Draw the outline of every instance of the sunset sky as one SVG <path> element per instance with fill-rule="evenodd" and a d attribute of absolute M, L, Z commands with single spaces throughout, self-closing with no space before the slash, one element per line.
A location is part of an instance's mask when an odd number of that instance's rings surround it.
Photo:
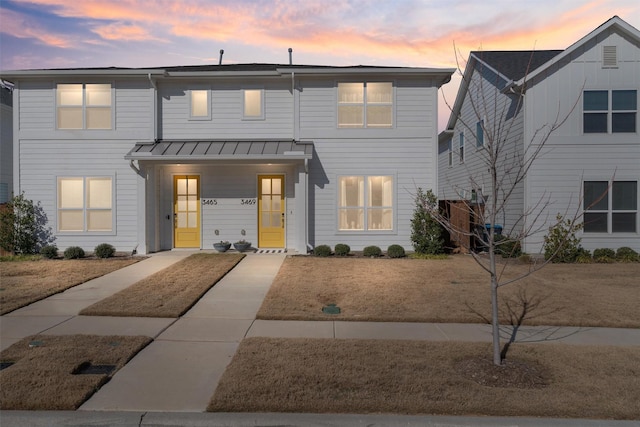
<path fill-rule="evenodd" d="M 219 50 L 224 49 L 224 63 L 288 63 L 288 48 L 292 47 L 294 64 L 337 65 L 367 65 L 431 67 L 456 67 L 455 43 L 462 65 L 471 50 L 495 50 L 564 49 L 613 16 L 618 15 L 636 28 L 640 28 L 640 0 L 539 0 L 528 2 L 501 0 L 221 0 L 198 0 L 180 1 L 158 0 L 0 0 L 0 70 L 41 68 L 132 67 L 209 64 L 218 62 Z M 445 87 L 444 94 L 452 103 L 460 78 L 455 78 Z M 446 122 L 448 111 L 441 104 L 439 124 Z"/>

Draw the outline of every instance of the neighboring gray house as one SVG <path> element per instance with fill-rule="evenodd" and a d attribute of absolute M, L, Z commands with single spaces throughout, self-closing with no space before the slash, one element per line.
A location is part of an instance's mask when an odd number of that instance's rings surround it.
<path fill-rule="evenodd" d="M 304 252 L 319 244 L 347 243 L 356 251 L 368 245 L 410 247 L 410 226 L 416 188 L 437 188 L 437 90 L 450 79 L 453 69 L 352 66 L 342 67 L 259 64 L 241 64 L 137 69 L 116 68 L 6 71 L 0 77 L 14 83 L 14 191 L 41 203 L 54 230 L 58 248 L 76 245 L 91 250 L 99 243 L 112 243 L 118 250 L 144 253 L 177 248 L 211 248 L 214 241 L 247 239 L 257 248 L 277 248 Z"/>
<path fill-rule="evenodd" d="M 455 215 L 462 200 L 477 202 L 497 196 L 490 193 L 488 172 L 479 159 L 486 153 L 485 146 L 488 133 L 504 144 L 501 175 L 508 183 L 515 182 L 511 167 L 535 150 L 545 127 L 566 117 L 566 121 L 552 133 L 539 156 L 498 215 L 505 234 L 515 236 L 525 228 L 539 231 L 522 242 L 524 252 L 535 253 L 541 251 L 543 237 L 556 214 L 582 215 L 584 229 L 579 234 L 586 249 L 630 247 L 640 251 L 639 183 L 640 179 L 640 130 L 638 124 L 638 96 L 640 92 L 640 31 L 615 16 L 563 51 L 495 51 L 471 53 L 447 128 L 439 136 L 439 197 Z M 538 216 L 523 214 L 534 210 Z M 518 106 L 518 93 L 524 94 Z M 504 194 L 497 194 L 498 200 L 506 198 Z"/>
<path fill-rule="evenodd" d="M 12 111 L 12 98 L 11 87 L 0 81 L 0 204 L 6 203 L 11 198 L 13 189 L 13 127 L 12 122 L 13 118 Z"/>

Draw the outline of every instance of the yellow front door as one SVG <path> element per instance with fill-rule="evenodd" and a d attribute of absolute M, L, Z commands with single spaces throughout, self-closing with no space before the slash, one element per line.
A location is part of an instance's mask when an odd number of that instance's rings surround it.
<path fill-rule="evenodd" d="M 285 218 L 284 195 L 284 175 L 260 175 L 258 178 L 258 191 L 259 195 L 258 206 L 258 246 L 265 248 L 283 248 L 285 239 Z"/>
<path fill-rule="evenodd" d="M 200 248 L 200 203 L 199 176 L 183 175 L 178 176 L 174 176 L 174 246 L 177 248 Z"/>

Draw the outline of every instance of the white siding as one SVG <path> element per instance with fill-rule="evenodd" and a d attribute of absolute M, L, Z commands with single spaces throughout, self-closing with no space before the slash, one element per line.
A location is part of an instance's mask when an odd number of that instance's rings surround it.
<path fill-rule="evenodd" d="M 11 104 L 11 93 L 3 88 L 0 88 L 2 92 L 2 103 L 0 103 L 0 203 L 5 203 L 10 199 L 13 192 L 13 116 Z"/>

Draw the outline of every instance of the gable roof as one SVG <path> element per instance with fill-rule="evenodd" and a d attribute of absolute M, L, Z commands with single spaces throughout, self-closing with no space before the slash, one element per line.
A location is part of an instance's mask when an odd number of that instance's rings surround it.
<path fill-rule="evenodd" d="M 545 50 L 539 51 L 529 50 L 527 51 L 472 51 L 471 55 L 500 73 L 508 80 L 516 81 L 522 78 L 529 73 L 559 54 L 563 52 L 562 50 Z"/>

